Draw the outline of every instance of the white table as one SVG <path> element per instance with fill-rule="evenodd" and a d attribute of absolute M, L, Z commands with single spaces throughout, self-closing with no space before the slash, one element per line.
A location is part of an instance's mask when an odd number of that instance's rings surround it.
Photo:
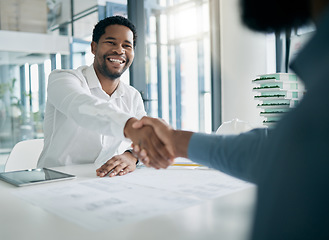
<path fill-rule="evenodd" d="M 31 204 L 17 197 L 14 192 L 34 188 L 33 186 L 18 188 L 7 183 L 0 181 L 0 239 L 5 240 L 16 240 L 20 239 L 35 240 L 43 239 L 52 240 L 60 240 L 69 239 L 73 240 L 98 239 L 115 239 L 168 240 L 206 239 L 243 240 L 248 239 L 250 229 L 252 222 L 252 216 L 255 197 L 255 188 L 251 187 L 228 195 L 206 201 L 198 205 L 128 224 L 115 228 L 104 229 L 100 231 L 91 231 L 63 218 Z M 77 175 L 77 179 L 68 181 L 81 181 L 97 178 L 94 165 L 78 165 L 55 168 L 53 169 Z M 47 186 L 54 186 L 65 182 L 51 183 Z"/>

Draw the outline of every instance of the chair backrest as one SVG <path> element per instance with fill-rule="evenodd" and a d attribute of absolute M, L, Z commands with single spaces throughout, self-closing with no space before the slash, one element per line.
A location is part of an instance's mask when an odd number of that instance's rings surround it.
<path fill-rule="evenodd" d="M 43 148 L 44 140 L 42 139 L 30 139 L 32 140 L 27 140 L 19 142 L 14 146 L 9 156 L 8 157 L 5 167 L 5 172 L 12 171 L 36 168 L 38 160 L 38 159 Z"/>

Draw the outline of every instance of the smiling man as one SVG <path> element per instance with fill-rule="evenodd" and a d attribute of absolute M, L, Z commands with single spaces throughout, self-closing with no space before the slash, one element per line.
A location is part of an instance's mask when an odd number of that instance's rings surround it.
<path fill-rule="evenodd" d="M 137 131 L 131 127 L 132 123 L 146 114 L 140 93 L 134 88 L 120 81 L 120 77 L 129 67 L 132 63 L 134 58 L 134 49 L 136 42 L 136 30 L 134 25 L 126 18 L 119 16 L 114 16 L 103 19 L 94 26 L 91 49 L 95 57 L 92 66 L 82 66 L 75 70 L 54 70 L 49 77 L 47 93 L 48 93 L 44 124 L 44 148 L 39 159 L 38 167 L 52 167 L 75 164 L 94 163 L 101 168 L 97 169 L 97 175 L 104 176 L 110 172 L 109 176 L 123 175 L 134 170 L 138 161 L 131 153 L 128 148 L 131 143 L 128 138 L 134 142 L 143 144 L 153 149 L 153 157 L 159 160 L 159 168 L 169 157 L 168 153 L 153 131 L 150 126 Z M 119 146 L 126 142 L 126 151 L 118 152 Z"/>

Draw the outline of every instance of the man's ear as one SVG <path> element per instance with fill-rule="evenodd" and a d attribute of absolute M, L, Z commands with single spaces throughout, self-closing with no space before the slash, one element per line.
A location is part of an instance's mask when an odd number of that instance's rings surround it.
<path fill-rule="evenodd" d="M 91 52 L 95 55 L 97 47 L 97 43 L 93 41 L 91 43 Z"/>

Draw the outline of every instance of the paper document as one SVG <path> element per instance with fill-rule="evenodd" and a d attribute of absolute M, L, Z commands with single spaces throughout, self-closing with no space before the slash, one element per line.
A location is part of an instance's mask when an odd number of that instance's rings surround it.
<path fill-rule="evenodd" d="M 86 228 L 95 231 L 107 228 L 114 228 L 119 225 L 141 220 L 198 204 L 202 203 L 206 199 L 210 199 L 221 196 L 252 186 L 252 185 L 229 176 L 214 170 L 155 170 L 144 167 L 124 176 L 111 178 L 107 177 L 101 178 L 96 177 L 90 180 L 58 183 L 53 185 L 42 185 L 14 191 L 14 194 L 27 201 L 50 212 Z"/>

